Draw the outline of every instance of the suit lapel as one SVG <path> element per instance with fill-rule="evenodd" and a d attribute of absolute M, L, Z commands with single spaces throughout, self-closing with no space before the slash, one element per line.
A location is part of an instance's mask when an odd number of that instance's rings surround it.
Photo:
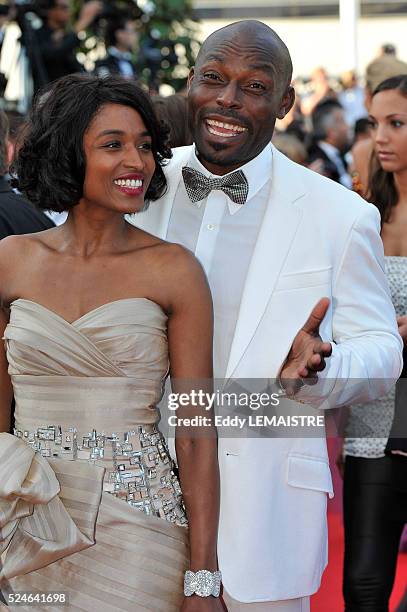
<path fill-rule="evenodd" d="M 258 237 L 249 268 L 242 296 L 239 313 L 225 377 L 230 378 L 233 374 L 256 331 L 272 294 L 279 275 L 298 230 L 303 211 L 294 204 L 306 192 L 301 180 L 297 180 L 296 166 L 290 162 L 273 147 L 273 169 L 269 202 Z"/>

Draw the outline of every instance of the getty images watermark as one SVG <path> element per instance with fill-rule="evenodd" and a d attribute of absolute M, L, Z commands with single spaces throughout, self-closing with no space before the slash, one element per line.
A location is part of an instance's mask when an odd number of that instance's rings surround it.
<path fill-rule="evenodd" d="M 173 437 L 177 426 L 184 429 L 183 435 L 212 435 L 214 424 L 217 428 L 218 436 L 226 438 L 269 437 L 322 437 L 375 438 L 382 437 L 403 440 L 407 439 L 407 379 L 393 380 L 383 379 L 334 379 L 319 377 L 317 381 L 301 386 L 293 393 L 289 385 L 285 393 L 280 380 L 267 378 L 203 379 L 173 379 L 167 386 L 159 407 L 161 414 L 160 429 L 165 436 Z M 371 414 L 381 401 L 382 396 L 395 405 L 395 419 L 372 419 Z"/>
<path fill-rule="evenodd" d="M 218 390 L 214 392 L 208 392 L 201 389 L 182 393 L 169 393 L 167 400 L 167 409 L 175 414 L 168 414 L 168 426 L 173 427 L 210 427 L 214 424 L 218 428 L 231 428 L 238 429 L 266 427 L 277 428 L 319 427 L 324 428 L 325 424 L 324 414 L 293 414 L 269 413 L 280 407 L 282 400 L 281 394 L 264 392 L 223 392 Z M 215 411 L 213 422 L 210 416 L 203 414 L 186 415 L 180 416 L 176 413 L 181 408 L 194 408 L 206 411 Z M 233 409 L 233 414 L 225 413 L 225 409 L 229 410 Z M 268 413 L 258 414 L 259 409 Z"/>

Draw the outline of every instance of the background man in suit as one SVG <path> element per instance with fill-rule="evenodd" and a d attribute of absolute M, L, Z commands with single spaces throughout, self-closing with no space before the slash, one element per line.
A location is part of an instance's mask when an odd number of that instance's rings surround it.
<path fill-rule="evenodd" d="M 134 52 L 137 39 L 137 34 L 134 22 L 124 15 L 112 19 L 107 23 L 105 34 L 106 56 L 96 62 L 95 69 L 96 76 L 102 77 L 110 75 L 119 75 L 125 78 L 134 79 L 137 77 L 136 68 L 132 54 Z"/>
<path fill-rule="evenodd" d="M 308 163 L 321 160 L 323 167 L 322 174 L 335 181 L 340 183 L 346 187 L 351 188 L 352 184 L 352 180 L 347 170 L 347 165 L 344 154 L 347 152 L 350 142 L 349 126 L 346 121 L 344 110 L 338 101 L 330 100 L 319 104 L 312 113 L 313 137 L 313 142 L 309 149 Z"/>
<path fill-rule="evenodd" d="M 45 230 L 55 226 L 54 224 L 42 211 L 38 210 L 22 196 L 13 191 L 7 179 L 10 145 L 9 147 L 8 136 L 9 123 L 6 114 L 0 110 L 0 239 L 13 234 L 19 234 L 30 233 Z"/>
<path fill-rule="evenodd" d="M 326 407 L 367 400 L 388 390 L 401 369 L 401 343 L 383 271 L 383 255 L 377 210 L 353 193 L 331 181 L 288 160 L 270 144 L 276 118 L 283 118 L 295 101 L 290 83 L 292 66 L 288 50 L 274 31 L 258 21 L 243 21 L 214 32 L 203 45 L 189 79 L 189 107 L 195 145 L 177 148 L 166 170 L 168 189 L 162 199 L 129 221 L 165 239 L 183 244 L 195 252 L 206 271 L 213 295 L 215 322 L 214 353 L 214 378 L 237 379 L 241 386 L 251 386 L 259 379 L 290 381 L 289 399 L 282 400 L 282 410 L 304 412 L 304 402 Z M 324 435 L 308 437 L 283 432 L 271 439 L 265 430 L 263 437 L 222 437 L 218 440 L 222 491 L 218 554 L 228 609 L 233 612 L 242 610 L 298 612 L 309 611 L 309 595 L 318 589 L 327 558 L 326 497 L 333 490 Z"/>

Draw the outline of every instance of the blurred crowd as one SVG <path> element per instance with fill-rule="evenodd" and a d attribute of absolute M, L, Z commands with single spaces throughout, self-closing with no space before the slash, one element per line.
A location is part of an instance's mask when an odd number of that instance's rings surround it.
<path fill-rule="evenodd" d="M 32 3 L 0 3 L 0 95 L 18 78 L 17 101 L 5 104 L 6 108 L 12 108 L 14 112 L 11 122 L 13 131 L 29 108 L 33 97 L 42 87 L 60 77 L 75 72 L 87 71 L 99 76 L 116 75 L 139 80 L 139 60 L 142 53 L 137 28 L 138 21 L 130 10 L 116 9 L 113 2 L 108 4 L 95 0 L 85 2 L 74 20 L 72 3 L 68 0 L 37 0 Z M 324 67 L 316 67 L 310 76 L 297 78 L 294 83 L 297 100 L 294 107 L 283 120 L 277 122 L 273 141 L 276 147 L 292 159 L 362 194 L 366 191 L 369 150 L 369 126 L 368 115 L 369 101 L 376 86 L 386 78 L 407 72 L 407 64 L 399 58 L 393 45 L 384 43 L 376 57 L 368 66 L 363 79 L 352 70 L 337 76 L 329 75 Z M 168 120 L 171 130 L 171 145 L 178 146 L 192 143 L 188 127 L 186 101 L 182 93 L 158 97 L 159 83 L 152 82 L 144 84 L 156 97 L 156 109 L 161 117 Z M 91 60 L 80 51 L 90 29 L 97 41 Z M 18 24 L 20 35 L 18 39 L 8 34 L 10 23 Z M 13 49 L 19 42 L 18 59 Z"/>
<path fill-rule="evenodd" d="M 363 80 L 353 71 L 346 71 L 338 78 L 330 77 L 323 67 L 316 67 L 309 79 L 297 79 L 294 84 L 297 96 L 296 105 L 283 121 L 278 121 L 273 141 L 276 147 L 292 159 L 363 195 L 367 195 L 368 181 L 368 169 L 372 148 L 370 134 L 369 109 L 373 92 L 380 83 L 388 78 L 407 73 L 407 63 L 397 57 L 396 48 L 390 44 L 383 44 L 377 55 L 368 65 Z"/>
<path fill-rule="evenodd" d="M 146 51 L 141 49 L 134 11 L 115 8 L 115 3 L 104 3 L 99 0 L 91 0 L 83 4 L 75 20 L 71 0 L 36 0 L 32 3 L 18 1 L 5 3 L 0 0 L 0 95 L 4 95 L 11 81 L 18 79 L 16 100 L 2 105 L 12 110 L 11 127 L 13 132 L 29 109 L 34 95 L 48 83 L 73 72 L 89 72 L 101 77 L 114 74 L 139 81 L 139 58 Z M 407 64 L 397 57 L 395 46 L 384 43 L 376 57 L 368 66 L 363 79 L 352 70 L 337 76 L 329 75 L 324 66 L 316 67 L 309 77 L 299 77 L 293 82 L 296 92 L 296 104 L 283 120 L 277 121 L 273 142 L 275 146 L 293 160 L 363 194 L 367 187 L 367 160 L 369 156 L 369 130 L 368 111 L 370 98 L 376 86 L 387 77 L 407 73 Z M 156 98 L 156 112 L 171 125 L 171 146 L 181 146 L 192 142 L 188 127 L 186 102 L 183 93 L 159 97 L 160 84 L 155 82 L 143 83 Z M 90 59 L 80 51 L 90 29 L 98 42 Z M 19 34 L 16 40 L 14 29 L 9 37 L 9 24 L 18 24 Z"/>
<path fill-rule="evenodd" d="M 92 71 L 98 74 L 120 74 L 125 77 L 135 78 L 137 74 L 134 60 L 137 41 L 134 9 L 115 8 L 115 3 L 103 3 L 98 0 L 91 0 L 83 4 L 75 20 L 73 4 L 70 0 L 36 0 L 32 3 L 15 1 L 0 5 L 0 88 L 8 101 L 15 100 L 17 108 L 28 109 L 36 92 L 41 88 L 60 77 L 76 72 Z M 83 53 L 83 47 L 89 47 L 89 39 L 96 44 L 92 54 Z"/>
<path fill-rule="evenodd" d="M 114 0 L 107 2 L 92 0 L 83 3 L 72 0 L 0 0 L 0 94 L 6 101 L 6 105 L 26 114 L 32 104 L 33 98 L 38 90 L 60 77 L 76 72 L 86 72 L 100 76 L 117 75 L 141 81 L 149 91 L 157 93 L 162 82 L 171 82 L 178 90 L 178 81 L 183 84 L 188 73 L 188 64 L 191 45 L 195 44 L 192 25 L 179 23 L 177 31 L 173 31 L 173 22 L 178 22 L 178 3 L 174 2 L 173 15 L 161 19 L 156 16 L 153 3 L 143 3 L 143 10 L 132 0 Z"/>

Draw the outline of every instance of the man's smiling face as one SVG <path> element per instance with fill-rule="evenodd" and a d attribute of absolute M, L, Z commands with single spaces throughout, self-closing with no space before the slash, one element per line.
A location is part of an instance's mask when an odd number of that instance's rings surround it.
<path fill-rule="evenodd" d="M 269 38 L 263 32 L 249 36 L 248 32 L 230 31 L 226 28 L 220 33 L 213 34 L 213 41 L 204 45 L 189 79 L 189 114 L 195 142 L 201 162 L 211 171 L 216 174 L 224 174 L 246 163 L 258 155 L 271 140 L 276 117 L 282 118 L 291 107 L 293 100 L 293 91 L 281 75 L 281 67 L 277 65 L 280 58 Z"/>

